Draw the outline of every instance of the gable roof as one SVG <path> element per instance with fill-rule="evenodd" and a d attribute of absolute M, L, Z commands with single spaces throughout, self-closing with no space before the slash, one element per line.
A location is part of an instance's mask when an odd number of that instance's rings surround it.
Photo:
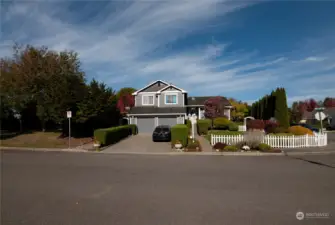
<path fill-rule="evenodd" d="M 179 90 L 183 93 L 188 93 L 186 91 L 180 88 L 179 88 L 176 86 L 172 84 L 169 84 L 169 85 L 163 88 L 156 92 L 159 93 L 160 93 L 165 90 L 171 87 L 172 87 Z"/>
<path fill-rule="evenodd" d="M 133 93 L 132 94 L 132 95 L 136 95 L 140 92 L 153 85 L 159 82 L 160 82 L 168 86 L 170 85 L 169 83 L 162 80 L 157 80 L 153 82 L 142 88 L 138 90 Z M 164 88 L 166 87 L 161 87 Z"/>
<path fill-rule="evenodd" d="M 311 112 L 307 111 L 306 110 L 303 114 L 302 119 L 309 120 L 315 119 L 315 114 L 318 112 L 315 110 Z M 334 115 L 335 117 L 335 109 L 334 107 L 332 108 L 326 108 L 324 111 L 324 112 L 327 118 L 327 116 L 333 117 Z"/>
<path fill-rule="evenodd" d="M 188 97 L 187 101 L 187 105 L 204 105 L 206 100 L 211 99 L 209 98 L 218 97 L 216 96 L 200 96 L 196 97 Z M 218 96 L 222 98 L 222 102 L 224 106 L 231 106 L 231 105 L 228 99 L 222 96 Z"/>

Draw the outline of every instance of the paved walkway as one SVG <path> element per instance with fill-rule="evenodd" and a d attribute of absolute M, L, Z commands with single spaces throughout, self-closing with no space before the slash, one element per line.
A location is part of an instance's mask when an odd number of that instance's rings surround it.
<path fill-rule="evenodd" d="M 212 152 L 212 147 L 209 141 L 202 136 L 199 135 L 197 131 L 197 126 L 195 126 L 195 140 L 196 138 L 199 142 L 202 148 L 202 152 Z"/>

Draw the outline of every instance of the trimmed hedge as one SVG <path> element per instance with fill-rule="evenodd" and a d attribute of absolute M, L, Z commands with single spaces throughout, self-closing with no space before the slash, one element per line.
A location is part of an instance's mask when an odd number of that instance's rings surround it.
<path fill-rule="evenodd" d="M 178 124 L 172 127 L 171 128 L 171 142 L 174 143 L 177 141 L 180 141 L 183 146 L 183 147 L 187 146 L 187 142 L 189 133 L 188 134 L 189 130 L 187 126 L 187 125 L 182 124 Z"/>
<path fill-rule="evenodd" d="M 94 131 L 94 139 L 99 142 L 101 147 L 103 146 L 110 145 L 116 143 L 132 134 L 135 134 L 132 132 L 137 131 L 137 127 L 133 125 L 123 125 L 125 126 L 120 126 L 109 128 L 102 129 L 98 129 Z"/>
<path fill-rule="evenodd" d="M 228 126 L 229 131 L 238 131 L 238 125 L 233 122 L 230 122 Z"/>
<path fill-rule="evenodd" d="M 203 134 L 205 135 L 207 134 L 209 129 L 211 126 L 211 120 L 209 119 L 201 119 L 197 121 L 197 129 L 199 134 Z"/>
<path fill-rule="evenodd" d="M 215 128 L 216 129 L 224 129 L 224 130 L 229 128 L 229 124 L 232 122 L 225 117 L 217 117 L 219 118 L 215 118 L 213 121 L 213 125 Z"/>
<path fill-rule="evenodd" d="M 138 130 L 137 125 L 133 124 L 131 124 L 127 126 L 131 126 L 130 127 L 132 131 L 132 135 L 134 135 L 138 134 Z"/>
<path fill-rule="evenodd" d="M 292 126 L 288 128 L 288 132 L 293 134 L 296 135 L 306 135 L 306 134 L 314 136 L 312 135 L 314 135 L 313 131 L 312 131 L 307 128 L 300 126 Z"/>

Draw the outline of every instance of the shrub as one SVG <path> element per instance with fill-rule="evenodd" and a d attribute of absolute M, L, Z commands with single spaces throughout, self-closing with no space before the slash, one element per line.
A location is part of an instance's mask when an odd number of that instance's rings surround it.
<path fill-rule="evenodd" d="M 95 141 L 99 142 L 101 146 L 104 146 L 116 143 L 121 140 L 132 134 L 132 127 L 134 126 L 127 125 L 123 125 L 125 126 L 111 127 L 113 128 L 98 129 L 94 131 L 94 137 Z"/>
<path fill-rule="evenodd" d="M 247 131 L 246 133 L 245 131 L 243 138 L 245 139 L 243 140 L 248 142 L 252 141 L 258 141 L 260 144 L 263 140 L 265 135 L 264 134 L 262 131 Z"/>
<path fill-rule="evenodd" d="M 238 149 L 242 149 L 244 145 L 245 146 L 247 146 L 251 149 L 249 150 L 258 150 L 258 147 L 260 143 L 260 141 L 256 140 L 250 140 L 246 141 L 242 141 L 237 143 L 236 146 Z"/>
<path fill-rule="evenodd" d="M 209 129 L 211 126 L 211 120 L 207 119 L 200 119 L 202 120 L 198 120 L 197 123 L 197 129 L 199 134 L 201 135 L 205 135 L 207 134 Z"/>
<path fill-rule="evenodd" d="M 232 122 L 231 122 L 228 127 L 229 131 L 238 131 L 238 125 Z"/>
<path fill-rule="evenodd" d="M 276 128 L 278 128 L 279 124 L 275 121 L 271 120 L 267 120 L 265 121 L 264 122 L 264 129 L 267 134 L 271 133 L 275 133 Z"/>
<path fill-rule="evenodd" d="M 174 143 L 178 140 L 179 141 L 180 141 L 184 148 L 187 144 L 188 136 L 188 129 L 187 125 L 182 124 L 178 124 L 172 127 L 171 128 L 171 142 Z"/>
<path fill-rule="evenodd" d="M 307 128 L 300 126 L 291 126 L 291 128 L 290 126 L 288 130 L 289 132 L 290 133 L 291 133 L 295 135 L 306 135 L 306 134 L 310 135 L 314 135 L 312 131 Z"/>
<path fill-rule="evenodd" d="M 192 139 L 188 139 L 188 143 L 186 149 L 185 147 L 185 152 L 200 152 L 202 151 L 201 146 L 198 140 L 197 139 L 193 140 Z"/>
<path fill-rule="evenodd" d="M 189 130 L 192 128 L 192 125 L 190 120 L 186 120 L 186 124 Z"/>
<path fill-rule="evenodd" d="M 225 151 L 230 151 L 235 152 L 239 149 L 234 145 L 229 145 L 224 148 Z"/>
<path fill-rule="evenodd" d="M 221 150 L 219 151 L 223 150 L 224 150 L 224 149 L 227 145 L 227 144 L 219 142 L 217 143 L 213 146 L 213 149 L 217 150 Z"/>
<path fill-rule="evenodd" d="M 129 124 L 131 125 L 127 125 L 131 128 L 132 132 L 133 136 L 134 135 L 138 134 L 138 130 L 137 125 L 133 124 Z"/>
<path fill-rule="evenodd" d="M 273 133 L 277 133 L 275 134 L 280 133 L 287 133 L 288 131 L 288 129 L 283 127 L 279 127 L 275 128 Z"/>
<path fill-rule="evenodd" d="M 245 132 L 240 131 L 236 131 L 220 130 L 211 130 L 210 132 L 209 130 L 209 134 L 218 135 L 241 135 Z"/>
<path fill-rule="evenodd" d="M 264 122 L 265 121 L 256 119 L 254 120 L 249 120 L 247 123 L 247 130 L 251 129 L 256 130 L 263 130 L 265 126 Z"/>
<path fill-rule="evenodd" d="M 258 150 L 263 151 L 267 151 L 271 150 L 271 146 L 267 144 L 263 143 L 260 143 L 258 146 Z"/>
<path fill-rule="evenodd" d="M 215 128 L 216 129 L 223 129 L 225 130 L 229 128 L 229 123 L 230 125 L 231 121 L 224 117 L 217 117 L 219 118 L 215 118 L 213 121 L 213 125 Z"/>

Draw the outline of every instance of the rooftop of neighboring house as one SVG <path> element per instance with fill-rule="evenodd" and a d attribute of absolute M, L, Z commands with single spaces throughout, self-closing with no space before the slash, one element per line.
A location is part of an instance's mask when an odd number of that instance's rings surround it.
<path fill-rule="evenodd" d="M 310 119 L 315 119 L 315 114 L 318 112 L 314 110 L 314 111 L 311 112 L 305 111 L 303 115 L 303 119 L 312 120 Z M 326 108 L 324 111 L 325 115 L 328 116 L 335 117 L 335 109 L 334 107 L 332 108 Z"/>
<path fill-rule="evenodd" d="M 188 97 L 187 101 L 187 105 L 190 106 L 204 105 L 205 101 L 211 98 L 218 97 L 216 96 L 197 96 L 193 97 Z M 222 96 L 218 96 L 222 98 L 222 103 L 226 106 L 231 106 L 231 105 L 228 99 Z"/>

